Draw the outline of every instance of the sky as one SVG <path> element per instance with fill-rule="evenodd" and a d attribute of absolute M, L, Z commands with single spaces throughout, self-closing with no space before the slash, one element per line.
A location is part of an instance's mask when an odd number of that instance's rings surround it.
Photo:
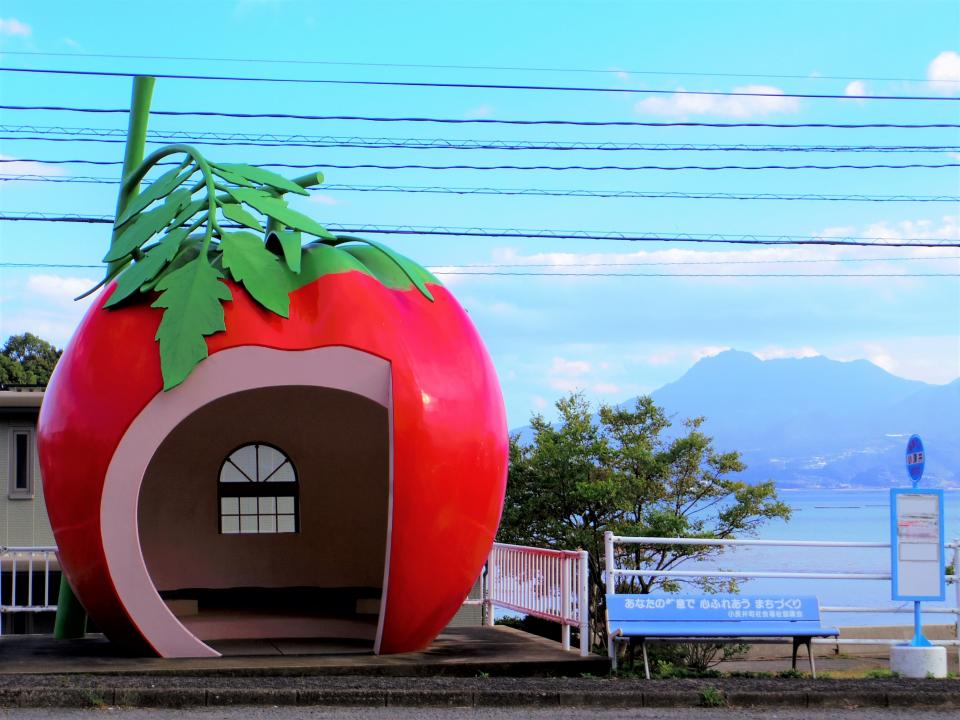
<path fill-rule="evenodd" d="M 6 0 L 0 10 L 0 66 L 144 73 L 602 88 L 608 90 L 695 90 L 767 93 L 768 97 L 210 81 L 159 79 L 153 97 L 154 110 L 479 119 L 741 123 L 960 124 L 960 102 L 868 100 L 864 94 L 960 98 L 960 6 L 955 2 L 462 2 L 346 3 L 257 0 L 152 3 L 41 3 Z M 521 426 L 568 391 L 581 390 L 593 401 L 619 402 L 674 381 L 701 358 L 732 347 L 767 358 L 825 355 L 838 360 L 867 359 L 900 376 L 942 385 L 960 376 L 960 247 L 770 246 L 544 238 L 475 238 L 398 235 L 376 237 L 435 271 L 466 308 L 488 346 L 502 384 L 510 428 Z M 386 192 L 321 188 L 295 206 L 327 224 L 590 231 L 594 234 L 872 238 L 960 243 L 960 167 L 910 169 L 601 171 L 325 169 L 328 185 L 669 193 L 701 193 L 913 197 L 906 201 L 718 199 Z M 355 138 L 667 145 L 938 146 L 923 152 L 630 150 L 477 150 L 199 145 L 213 160 L 254 163 L 594 166 L 960 164 L 960 129 L 721 128 L 398 123 L 154 116 L 151 131 Z M 123 144 L 23 139 L 65 128 L 125 129 L 125 115 L 0 109 L 0 213 L 113 215 L 117 186 L 64 181 L 80 177 L 116 180 L 120 167 L 43 162 L 53 160 L 121 161 Z M 102 273 L 94 267 L 15 267 L 11 264 L 97 265 L 110 239 L 103 225 L 0 221 L 0 338 L 28 330 L 63 346 L 88 305 L 72 301 Z M 0 73 L 0 93 L 4 105 L 124 108 L 129 105 L 129 78 Z M 800 274 L 808 277 L 696 277 L 705 274 Z M 841 99 L 794 98 L 783 94 L 839 95 Z M 870 277 L 879 274 L 950 275 L 946 277 Z M 570 272 L 602 274 L 594 277 L 557 277 Z M 530 275 L 463 275 L 482 271 Z"/>

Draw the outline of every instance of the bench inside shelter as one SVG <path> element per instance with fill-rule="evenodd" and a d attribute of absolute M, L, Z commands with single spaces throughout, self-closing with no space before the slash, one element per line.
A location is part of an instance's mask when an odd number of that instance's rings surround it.
<path fill-rule="evenodd" d="M 616 670 L 615 642 L 629 642 L 632 656 L 634 644 L 639 642 L 642 651 L 646 678 L 650 678 L 646 641 L 713 642 L 724 640 L 748 640 L 764 642 L 786 638 L 792 638 L 792 666 L 795 670 L 799 645 L 806 645 L 812 676 L 817 677 L 811 646 L 812 637 L 838 637 L 838 629 L 821 626 L 819 602 L 815 596 L 787 595 L 734 595 L 606 594 L 607 625 L 612 665 Z"/>

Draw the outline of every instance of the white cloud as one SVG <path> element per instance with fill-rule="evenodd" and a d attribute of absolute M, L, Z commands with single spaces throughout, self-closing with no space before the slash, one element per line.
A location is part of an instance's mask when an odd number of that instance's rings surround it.
<path fill-rule="evenodd" d="M 640 113 L 677 117 L 708 115 L 741 119 L 745 118 L 766 116 L 779 113 L 793 113 L 799 111 L 801 105 L 796 98 L 782 97 L 784 90 L 773 86 L 757 85 L 734 87 L 732 92 L 754 94 L 755 96 L 742 96 L 678 94 L 665 97 L 655 96 L 644 99 L 635 104 L 635 110 Z"/>
<path fill-rule="evenodd" d="M 874 364 L 891 373 L 896 375 L 897 363 L 893 357 L 884 346 L 877 344 L 866 344 L 863 349 L 866 359 Z"/>
<path fill-rule="evenodd" d="M 936 219 L 905 220 L 891 223 L 887 221 L 881 221 L 868 226 L 862 231 L 865 237 L 876 237 L 888 240 L 902 240 L 910 238 L 922 238 L 952 240 L 960 240 L 960 215 L 946 215 Z"/>
<path fill-rule="evenodd" d="M 805 346 L 797 348 L 790 348 L 771 345 L 751 353 L 760 360 L 764 360 L 794 358 L 806 358 L 817 357 L 821 354 L 811 346 Z"/>
<path fill-rule="evenodd" d="M 731 349 L 729 346 L 717 346 L 711 345 L 709 346 L 702 346 L 691 351 L 691 355 L 694 362 L 697 362 L 705 358 L 714 356 Z"/>
<path fill-rule="evenodd" d="M 622 387 L 609 381 L 604 377 L 593 377 L 597 374 L 606 376 L 610 371 L 610 364 L 606 362 L 599 363 L 600 373 L 595 373 L 596 369 L 591 362 L 584 360 L 570 360 L 556 355 L 547 371 L 547 383 L 552 389 L 564 392 L 570 392 L 584 390 L 597 394 L 606 395 L 618 394 L 624 392 Z"/>
<path fill-rule="evenodd" d="M 933 59 L 929 65 L 927 71 L 928 82 L 931 89 L 936 92 L 948 95 L 960 93 L 960 53 L 951 50 L 942 52 Z"/>
<path fill-rule="evenodd" d="M 846 96 L 857 97 L 861 97 L 867 94 L 866 82 L 859 80 L 849 82 L 845 88 L 844 93 Z"/>
<path fill-rule="evenodd" d="M 343 204 L 343 201 L 328 195 L 320 193 L 311 193 L 308 199 L 311 202 L 331 206 L 339 205 Z"/>
<path fill-rule="evenodd" d="M 593 385 L 591 388 L 594 392 L 601 394 L 614 394 L 621 393 L 622 391 L 621 387 L 615 384 L 599 382 Z"/>
<path fill-rule="evenodd" d="M 22 22 L 15 18 L 0 18 L 0 35 L 11 36 L 18 36 L 27 37 L 32 34 L 32 28 L 27 24 Z"/>
<path fill-rule="evenodd" d="M 494 114 L 494 109 L 491 105 L 484 104 L 469 109 L 464 113 L 465 119 L 481 119 L 490 117 Z"/>
<path fill-rule="evenodd" d="M 646 363 L 655 366 L 667 365 L 673 362 L 677 359 L 677 351 L 668 349 L 655 352 L 648 355 L 643 358 Z"/>
<path fill-rule="evenodd" d="M 32 275 L 27 279 L 26 288 L 29 292 L 44 299 L 60 304 L 73 304 L 75 298 L 89 289 L 96 284 L 96 280 L 79 277 L 68 277 L 53 275 L 40 274 Z"/>
<path fill-rule="evenodd" d="M 3 311 L 0 315 L 0 336 L 28 332 L 34 333 L 61 347 L 66 344 L 86 311 L 95 298 L 97 293 L 80 301 L 73 301 L 74 297 L 94 286 L 97 281 L 91 278 L 35 274 L 23 280 L 10 280 L 10 298 L 3 298 Z"/>
<path fill-rule="evenodd" d="M 426 268 L 432 273 L 448 288 L 465 285 L 476 278 L 469 277 L 469 274 L 461 274 L 463 269 L 453 266 L 431 266 Z M 466 298 L 461 298 L 461 302 L 466 309 L 470 310 Z"/>
<path fill-rule="evenodd" d="M 64 37 L 63 40 L 64 44 L 73 49 L 78 50 L 83 50 L 81 44 L 74 39 L 69 37 Z"/>
<path fill-rule="evenodd" d="M 573 377 L 581 376 L 590 372 L 591 366 L 589 362 L 582 360 L 567 360 L 561 357 L 554 357 L 550 368 L 548 372 L 552 375 L 557 375 Z"/>
<path fill-rule="evenodd" d="M 916 257 L 918 262 L 905 267 L 925 269 L 919 261 L 925 258 L 943 255 L 943 248 L 913 248 L 881 249 L 867 256 L 862 248 L 837 246 L 791 246 L 783 245 L 740 249 L 703 250 L 678 247 L 656 251 L 574 253 L 562 252 L 522 255 L 512 248 L 500 248 L 493 251 L 491 263 L 495 265 L 514 265 L 519 272 L 526 268 L 546 273 L 572 271 L 607 273 L 621 272 L 670 274 L 711 273 L 770 273 L 787 271 L 798 274 L 831 272 L 838 273 L 875 272 L 880 265 L 866 262 L 848 262 L 869 257 Z M 841 237 L 864 236 L 894 239 L 901 237 L 959 238 L 958 216 L 946 215 L 938 219 L 924 219 L 892 223 L 883 221 L 863 228 L 852 226 L 827 228 L 815 237 Z M 659 357 L 660 349 L 654 349 L 654 356 L 642 361 L 651 364 L 667 364 L 675 357 Z"/>
<path fill-rule="evenodd" d="M 47 177 L 54 176 L 60 176 L 64 174 L 59 166 L 30 161 L 19 160 L 6 155 L 0 155 L 0 160 L 5 161 L 0 164 L 0 173 L 14 175 L 35 175 Z"/>
<path fill-rule="evenodd" d="M 882 220 L 863 227 L 849 226 L 830 227 L 814 235 L 814 237 L 832 238 L 855 237 L 866 237 L 892 241 L 900 241 L 912 238 L 923 238 L 937 240 L 960 240 L 960 215 L 947 214 L 937 218 L 924 218 L 913 220 L 890 221 Z"/>

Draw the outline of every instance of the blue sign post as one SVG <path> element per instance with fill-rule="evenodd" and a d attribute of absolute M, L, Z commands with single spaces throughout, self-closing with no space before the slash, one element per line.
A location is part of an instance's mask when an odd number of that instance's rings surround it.
<path fill-rule="evenodd" d="M 925 456 L 924 447 L 921 438 L 917 435 L 912 435 L 908 441 L 906 452 L 906 466 L 908 474 L 912 480 L 913 488 L 917 486 L 923 474 L 925 466 Z"/>
<path fill-rule="evenodd" d="M 912 489 L 891 489 L 891 522 L 892 600 L 913 600 L 915 634 L 909 645 L 925 647 L 932 645 L 922 634 L 920 600 L 944 600 L 945 594 L 944 559 L 943 495 L 941 490 L 919 490 L 917 486 L 923 474 L 925 463 L 925 453 L 920 436 L 914 435 L 909 438 L 906 450 L 906 467 L 912 483 Z"/>

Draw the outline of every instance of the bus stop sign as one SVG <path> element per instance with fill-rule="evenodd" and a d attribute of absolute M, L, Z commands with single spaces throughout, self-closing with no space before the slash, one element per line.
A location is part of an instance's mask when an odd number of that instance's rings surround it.
<path fill-rule="evenodd" d="M 909 475 L 914 486 L 918 484 L 923 474 L 925 465 L 925 456 L 923 444 L 921 438 L 917 435 L 913 435 L 909 438 L 906 450 L 906 467 Z"/>

